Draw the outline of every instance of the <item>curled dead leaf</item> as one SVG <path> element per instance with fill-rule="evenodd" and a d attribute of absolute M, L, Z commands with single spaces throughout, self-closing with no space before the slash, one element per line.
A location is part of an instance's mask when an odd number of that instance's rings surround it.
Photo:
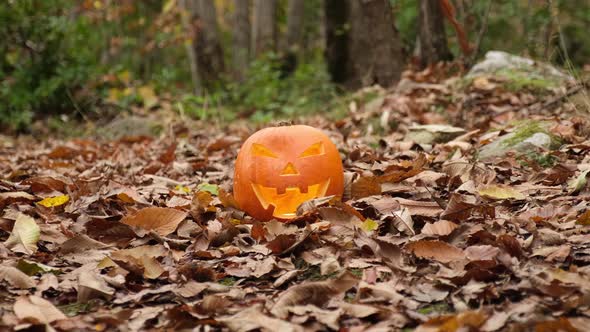
<path fill-rule="evenodd" d="M 430 223 L 426 224 L 422 229 L 421 233 L 426 235 L 445 236 L 450 234 L 459 226 L 451 221 L 445 220 L 440 220 L 432 224 Z"/>
<path fill-rule="evenodd" d="M 289 307 L 297 305 L 312 304 L 319 306 L 323 305 L 334 296 L 344 292 L 358 284 L 359 280 L 349 272 L 345 272 L 336 278 L 331 280 L 314 282 L 306 282 L 302 284 L 293 286 L 281 294 L 275 303 L 271 310 L 274 315 L 281 318 L 286 318 Z"/>
<path fill-rule="evenodd" d="M 417 257 L 435 260 L 444 263 L 465 259 L 465 255 L 462 250 L 445 242 L 437 240 L 421 240 L 409 243 L 405 247 L 405 249 L 411 252 Z"/>
<path fill-rule="evenodd" d="M 14 313 L 20 320 L 40 324 L 47 324 L 58 320 L 62 320 L 68 318 L 50 302 L 40 297 L 30 295 L 32 296 L 22 297 L 17 300 L 14 305 Z"/>
<path fill-rule="evenodd" d="M 174 232 L 179 224 L 186 218 L 187 214 L 186 212 L 171 208 L 153 207 L 146 207 L 130 215 L 125 216 L 121 221 L 124 224 L 141 228 L 148 231 L 152 230 L 162 236 L 166 236 Z"/>

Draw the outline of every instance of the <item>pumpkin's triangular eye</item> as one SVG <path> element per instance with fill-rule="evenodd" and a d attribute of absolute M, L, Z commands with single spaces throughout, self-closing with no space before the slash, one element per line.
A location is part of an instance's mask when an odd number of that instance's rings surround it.
<path fill-rule="evenodd" d="M 319 143 L 315 143 L 307 148 L 298 158 L 301 158 L 313 156 L 320 155 L 324 154 L 324 147 L 322 142 L 317 142 Z"/>
<path fill-rule="evenodd" d="M 252 146 L 252 153 L 256 156 L 260 156 L 273 158 L 277 158 L 277 156 L 270 150 L 264 146 L 260 144 L 254 143 Z"/>

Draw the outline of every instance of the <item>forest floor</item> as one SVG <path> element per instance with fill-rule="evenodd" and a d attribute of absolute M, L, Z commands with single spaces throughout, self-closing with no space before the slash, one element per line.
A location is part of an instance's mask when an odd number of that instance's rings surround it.
<path fill-rule="evenodd" d="M 344 199 L 314 200 L 300 207 L 301 214 L 290 222 L 258 222 L 237 209 L 231 195 L 234 161 L 240 145 L 256 128 L 242 121 L 216 129 L 179 120 L 167 127 L 161 136 L 126 135 L 108 140 L 84 138 L 67 140 L 0 137 L 0 329 L 42 330 L 44 324 L 56 330 L 173 330 L 293 331 L 587 331 L 590 322 L 590 187 L 586 184 L 590 168 L 590 123 L 585 90 L 572 82 L 551 87 L 530 80 L 521 85 L 491 75 L 468 79 L 453 76 L 449 68 L 440 66 L 419 72 L 406 72 L 401 83 L 393 90 L 372 89 L 378 96 L 365 104 L 351 103 L 348 117 L 337 121 L 316 117 L 300 120 L 328 132 L 343 156 L 346 184 Z"/>

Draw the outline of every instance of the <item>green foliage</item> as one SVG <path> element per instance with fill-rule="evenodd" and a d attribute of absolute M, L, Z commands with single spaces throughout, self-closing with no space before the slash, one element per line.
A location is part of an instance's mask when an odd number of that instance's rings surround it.
<path fill-rule="evenodd" d="M 64 0 L 20 0 L 0 2 L 0 47 L 0 126 L 22 127 L 27 125 L 36 113 L 47 114 L 77 108 L 80 101 L 74 97 L 76 90 L 94 74 L 93 60 L 97 57 L 91 52 L 92 32 L 86 19 L 82 18 L 72 18 L 69 12 L 73 2 Z"/>
<path fill-rule="evenodd" d="M 556 165 L 559 160 L 559 158 L 549 153 L 541 153 L 534 151 L 532 151 L 523 156 L 521 163 L 524 166 L 530 166 L 531 163 L 535 164 L 543 168 L 550 168 Z"/>
<path fill-rule="evenodd" d="M 227 277 L 225 277 L 217 281 L 222 285 L 227 286 L 233 286 L 237 281 L 237 279 L 233 277 L 229 276 Z"/>
<path fill-rule="evenodd" d="M 290 118 L 330 110 L 328 116 L 336 118 L 348 113 L 349 96 L 342 96 L 329 80 L 323 57 L 322 28 L 319 24 L 324 9 L 320 0 L 305 1 L 305 19 L 303 23 L 303 43 L 292 49 L 297 52 L 299 62 L 295 73 L 284 75 L 281 56 L 272 53 L 252 61 L 245 80 L 237 83 L 225 76 L 224 82 L 201 96 L 192 95 L 191 73 L 185 43 L 191 36 L 181 19 L 182 12 L 177 2 L 156 0 L 139 1 L 0 0 L 0 120 L 0 127 L 26 128 L 34 117 L 51 118 L 66 113 L 88 114 L 96 104 L 104 102 L 117 105 L 114 109 L 125 110 L 146 102 L 138 92 L 139 87 L 148 86 L 160 96 L 172 102 L 179 112 L 198 119 L 227 121 L 247 117 L 258 122 L 266 122 L 278 118 Z M 546 2 L 516 1 L 492 1 L 486 33 L 481 44 L 481 54 L 490 49 L 499 49 L 518 54 L 524 53 L 538 59 L 547 59 L 580 67 L 590 56 L 590 36 L 586 33 L 590 6 L 575 1 L 555 0 L 553 12 Z M 389 0 L 393 9 L 394 22 L 408 54 L 414 49 L 418 30 L 419 5 L 415 0 Z M 477 39 L 489 1 L 465 0 L 460 8 L 456 2 L 457 19 L 463 25 L 472 43 Z M 230 73 L 232 41 L 231 26 L 232 5 L 227 1 L 216 1 L 221 40 L 227 68 Z M 556 85 L 552 82 L 536 77 L 512 75 L 508 73 L 507 90 L 542 90 Z M 287 0 L 280 0 L 278 8 L 278 30 L 284 35 L 287 23 Z M 456 34 L 445 18 L 448 39 L 452 49 L 458 54 Z M 559 49 L 562 38 L 567 50 L 567 57 Z M 129 73 L 128 81 L 117 78 L 120 73 Z M 55 121 L 51 126 L 61 125 Z"/>
<path fill-rule="evenodd" d="M 253 120 L 265 121 L 271 117 L 293 117 L 319 111 L 325 103 L 329 102 L 336 93 L 336 89 L 330 82 L 329 77 L 322 63 L 318 60 L 308 63 L 301 63 L 293 74 L 285 78 L 281 77 L 280 60 L 276 55 L 271 54 L 266 57 L 253 63 L 246 80 L 241 83 L 235 83 L 230 86 L 230 103 L 235 107 L 242 110 L 255 110 Z"/>
<path fill-rule="evenodd" d="M 526 89 L 535 92 L 543 92 L 555 87 L 560 83 L 555 80 L 553 80 L 548 76 L 541 76 L 522 71 L 510 70 L 501 70 L 496 73 L 498 77 L 505 79 L 504 87 L 510 91 L 520 91 Z"/>
<path fill-rule="evenodd" d="M 503 146 L 513 146 L 524 141 L 536 133 L 544 133 L 553 137 L 546 127 L 544 123 L 537 121 L 521 121 L 516 123 L 516 128 L 513 133 L 513 137 L 502 142 Z"/>
<path fill-rule="evenodd" d="M 181 112 L 203 120 L 213 118 L 224 120 L 231 120 L 237 115 L 243 114 L 248 115 L 254 122 L 267 122 L 277 118 L 287 117 L 291 118 L 324 110 L 325 106 L 337 95 L 337 88 L 332 84 L 321 60 L 317 59 L 308 63 L 301 63 L 294 72 L 286 77 L 281 68 L 281 60 L 276 54 L 269 54 L 259 60 L 253 61 L 246 78 L 243 82 L 231 82 L 222 90 L 202 96 L 186 95 L 177 105 L 177 109 Z"/>

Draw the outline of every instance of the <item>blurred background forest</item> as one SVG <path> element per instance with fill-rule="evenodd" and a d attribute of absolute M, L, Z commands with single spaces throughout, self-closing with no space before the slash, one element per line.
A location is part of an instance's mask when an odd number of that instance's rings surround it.
<path fill-rule="evenodd" d="M 198 119 L 225 122 L 238 118 L 246 118 L 262 122 L 277 118 L 292 117 L 338 109 L 356 89 L 377 84 L 387 88 L 398 81 L 403 70 L 409 67 L 421 68 L 440 61 L 457 60 L 460 69 L 467 68 L 489 50 L 500 50 L 550 61 L 574 71 L 584 66 L 590 58 L 590 1 L 550 0 L 268 0 L 83 0 L 5 0 L 0 3 L 0 129 L 25 132 L 36 119 L 46 119 L 50 125 L 72 120 L 92 120 L 112 118 L 123 112 L 147 112 L 151 109 L 167 109 Z"/>

